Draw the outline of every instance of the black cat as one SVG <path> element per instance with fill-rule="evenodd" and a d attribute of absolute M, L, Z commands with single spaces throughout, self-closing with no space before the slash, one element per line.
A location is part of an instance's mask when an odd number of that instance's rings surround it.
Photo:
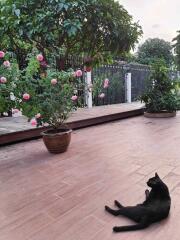
<path fill-rule="evenodd" d="M 159 177 L 157 173 L 156 172 L 155 177 L 150 178 L 147 183 L 147 184 L 151 189 L 151 191 L 147 190 L 145 191 L 146 199 L 142 204 L 139 204 L 135 206 L 126 207 L 122 206 L 119 202 L 115 200 L 115 205 L 119 208 L 118 210 L 114 210 L 107 206 L 105 206 L 105 210 L 115 216 L 122 215 L 129 218 L 133 220 L 138 223 L 136 225 L 124 226 L 119 226 L 121 227 L 115 226 L 113 229 L 114 232 L 117 232 L 130 231 L 143 229 L 147 227 L 151 224 L 159 221 L 166 218 L 168 216 L 170 209 L 171 203 L 171 199 L 170 197 L 168 188 Z"/>

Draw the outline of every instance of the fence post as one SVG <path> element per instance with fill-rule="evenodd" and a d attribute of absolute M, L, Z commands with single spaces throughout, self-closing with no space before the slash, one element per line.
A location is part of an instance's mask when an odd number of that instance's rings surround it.
<path fill-rule="evenodd" d="M 126 93 L 125 94 L 126 98 L 126 102 L 129 103 L 131 103 L 131 73 L 126 73 L 125 78 L 125 89 Z"/>
<path fill-rule="evenodd" d="M 92 108 L 92 90 L 91 92 L 88 86 L 90 86 L 92 83 L 92 76 L 91 71 L 87 71 L 86 74 L 85 81 L 87 86 L 86 89 L 85 98 L 86 96 L 86 103 L 88 108 Z"/>

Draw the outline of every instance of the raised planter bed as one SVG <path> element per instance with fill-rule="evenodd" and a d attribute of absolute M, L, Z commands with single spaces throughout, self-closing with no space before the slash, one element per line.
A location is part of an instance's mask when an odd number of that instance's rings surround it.
<path fill-rule="evenodd" d="M 95 107 L 91 109 L 85 109 L 81 110 L 71 118 L 69 120 L 67 123 L 68 127 L 74 130 L 99 124 L 101 124 L 122 119 L 130 117 L 138 116 L 139 115 L 143 115 L 144 111 L 143 105 L 138 103 L 133 103 L 131 104 L 118 104 L 112 105 L 107 106 Z M 46 130 L 49 128 L 45 127 L 33 128 L 28 128 L 27 124 L 27 120 L 20 117 L 18 121 L 18 117 L 11 128 L 10 118 L 8 118 L 8 131 L 6 132 L 2 130 L 3 134 L 0 134 L 0 146 L 18 142 L 32 139 L 42 137 L 41 132 Z M 6 123 L 7 122 L 2 119 L 0 126 L 5 129 Z M 22 124 L 21 122 L 20 118 L 22 120 Z"/>

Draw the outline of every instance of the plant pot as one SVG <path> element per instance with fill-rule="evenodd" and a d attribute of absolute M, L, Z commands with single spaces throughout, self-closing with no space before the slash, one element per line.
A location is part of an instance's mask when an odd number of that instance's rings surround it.
<path fill-rule="evenodd" d="M 41 133 L 42 134 L 44 143 L 46 147 L 50 153 L 55 153 L 55 154 L 59 153 L 63 153 L 63 152 L 67 151 L 68 147 L 70 143 L 71 138 L 71 134 L 72 130 L 70 129 L 60 129 L 58 130 L 48 130 Z"/>
<path fill-rule="evenodd" d="M 85 66 L 85 71 L 87 72 L 91 72 L 92 71 L 92 67 L 90 66 Z"/>
<path fill-rule="evenodd" d="M 144 116 L 148 118 L 164 118 L 175 117 L 176 115 L 176 111 L 172 112 L 162 111 L 163 112 L 155 113 L 144 112 Z"/>

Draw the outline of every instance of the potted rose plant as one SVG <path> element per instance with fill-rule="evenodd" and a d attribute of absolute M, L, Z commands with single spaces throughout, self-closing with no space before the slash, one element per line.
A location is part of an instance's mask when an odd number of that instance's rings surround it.
<path fill-rule="evenodd" d="M 78 91 L 78 84 L 82 75 L 82 71 L 78 69 L 75 73 L 72 69 L 67 71 L 59 71 L 56 69 L 51 67 L 44 61 L 44 57 L 40 53 L 36 57 L 32 56 L 30 57 L 29 62 L 26 68 L 22 73 L 21 78 L 18 83 L 17 108 L 21 109 L 23 115 L 27 116 L 32 125 L 37 126 L 50 126 L 46 131 L 42 132 L 43 139 L 46 146 L 50 153 L 60 153 L 66 151 L 69 145 L 71 137 L 71 132 L 72 130 L 68 128 L 65 122 L 71 113 L 77 109 L 79 100 L 82 97 L 77 95 Z"/>
<path fill-rule="evenodd" d="M 164 63 L 163 60 L 159 60 L 154 64 L 152 66 L 152 73 L 147 83 L 147 88 L 144 94 L 140 97 L 141 101 L 145 103 L 145 111 L 144 116 L 149 117 L 172 117 L 176 115 L 176 111 L 180 108 L 180 103 L 177 88 L 177 82 L 173 80 L 170 79 L 169 74 L 169 70 Z"/>

